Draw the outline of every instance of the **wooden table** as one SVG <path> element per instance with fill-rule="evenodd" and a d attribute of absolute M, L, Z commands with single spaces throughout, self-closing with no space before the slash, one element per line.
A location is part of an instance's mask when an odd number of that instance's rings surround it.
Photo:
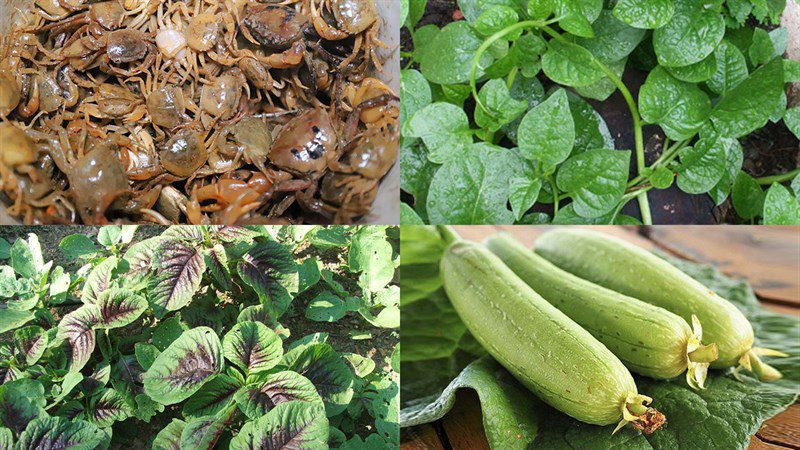
<path fill-rule="evenodd" d="M 603 226 L 601 231 L 614 234 L 649 249 L 659 249 L 668 253 L 694 261 L 713 264 L 721 271 L 731 276 L 748 280 L 766 308 L 800 318 L 800 227 L 692 226 L 630 227 L 613 227 Z M 446 449 L 465 449 L 474 450 L 489 449 L 482 423 L 480 406 L 475 391 L 464 389 L 458 392 L 456 403 L 452 411 L 439 421 L 415 427 L 401 429 L 401 450 Z M 795 404 L 782 413 L 766 422 L 751 440 L 750 450 L 800 449 L 800 405 Z M 544 226 L 470 226 L 456 228 L 460 235 L 467 239 L 479 241 L 488 235 L 500 231 L 508 232 L 530 247 L 537 236 L 549 228 Z"/>

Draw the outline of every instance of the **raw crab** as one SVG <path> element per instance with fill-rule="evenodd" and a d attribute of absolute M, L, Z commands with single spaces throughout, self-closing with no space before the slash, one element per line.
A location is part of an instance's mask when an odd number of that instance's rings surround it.
<path fill-rule="evenodd" d="M 10 214 L 27 223 L 103 223 L 107 222 L 204 223 L 263 223 L 352 222 L 369 213 L 380 181 L 397 160 L 397 124 L 399 112 L 396 95 L 383 83 L 369 76 L 381 69 L 383 44 L 378 38 L 383 25 L 373 0 L 34 0 L 31 10 L 16 13 L 13 27 L 0 41 L 0 181 Z"/>

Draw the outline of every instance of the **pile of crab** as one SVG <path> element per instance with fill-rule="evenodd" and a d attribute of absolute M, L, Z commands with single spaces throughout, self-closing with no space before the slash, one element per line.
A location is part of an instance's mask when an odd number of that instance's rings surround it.
<path fill-rule="evenodd" d="M 0 44 L 0 194 L 9 214 L 26 223 L 74 223 L 141 222 L 194 224 L 352 222 L 370 212 L 380 181 L 397 161 L 399 102 L 389 87 L 369 74 L 381 71 L 387 46 L 378 38 L 383 23 L 372 0 L 30 0 L 32 6 L 18 9 L 11 32 L 4 35 Z"/>

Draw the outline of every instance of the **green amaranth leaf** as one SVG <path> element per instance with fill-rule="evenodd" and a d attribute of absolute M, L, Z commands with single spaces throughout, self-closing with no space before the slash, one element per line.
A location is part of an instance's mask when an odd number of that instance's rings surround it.
<path fill-rule="evenodd" d="M 310 301 L 306 310 L 305 317 L 311 320 L 321 322 L 334 322 L 342 318 L 348 311 L 347 303 L 339 297 L 329 291 L 323 291 Z"/>
<path fill-rule="evenodd" d="M 187 418 L 197 418 L 211 415 L 215 415 L 230 405 L 234 400 L 234 395 L 242 385 L 240 381 L 233 377 L 223 374 L 219 374 L 203 386 L 187 400 L 183 407 L 182 414 Z"/>
<path fill-rule="evenodd" d="M 97 249 L 94 243 L 88 236 L 81 234 L 74 234 L 64 237 L 59 244 L 59 247 L 64 254 L 69 258 L 78 258 L 85 255 L 91 255 L 97 252 Z"/>
<path fill-rule="evenodd" d="M 291 370 L 299 373 L 309 379 L 323 398 L 328 416 L 332 417 L 344 411 L 353 397 L 353 374 L 339 354 L 328 344 L 320 343 L 302 347 L 298 347 L 285 353 L 283 363 Z"/>
<path fill-rule="evenodd" d="M 223 337 L 223 353 L 226 358 L 247 373 L 255 373 L 271 369 L 278 363 L 283 355 L 282 342 L 275 332 L 262 323 L 258 322 L 239 322 Z"/>
<path fill-rule="evenodd" d="M 255 381 L 244 386 L 235 393 L 234 398 L 239 408 L 249 418 L 254 420 L 266 414 L 280 404 L 292 401 L 301 401 L 322 404 L 322 400 L 313 383 L 304 376 L 292 371 L 283 371 L 257 376 Z"/>
<path fill-rule="evenodd" d="M 329 422 L 325 415 L 325 411 L 320 404 L 296 401 L 279 404 L 268 413 L 255 421 L 247 422 L 233 439 L 230 445 L 230 450 L 255 450 L 267 448 L 285 448 L 290 445 L 307 450 L 328 450 Z"/>
<path fill-rule="evenodd" d="M 189 304 L 200 285 L 205 268 L 205 261 L 203 253 L 192 244 L 178 241 L 165 241 L 159 248 L 155 256 L 156 277 L 151 290 L 151 302 L 169 311 L 175 311 Z"/>
<path fill-rule="evenodd" d="M 220 371 L 222 363 L 222 346 L 216 334 L 212 329 L 205 327 L 198 327 L 185 332 L 164 351 L 158 356 L 153 364 L 142 377 L 146 394 L 163 405 L 169 405 L 181 402 L 199 390 L 208 379 Z"/>
<path fill-rule="evenodd" d="M 189 421 L 182 430 L 180 441 L 180 449 L 212 450 L 216 447 L 216 443 L 224 432 L 226 427 L 226 421 L 219 417 L 215 416 L 207 416 L 205 417 L 195 418 Z"/>

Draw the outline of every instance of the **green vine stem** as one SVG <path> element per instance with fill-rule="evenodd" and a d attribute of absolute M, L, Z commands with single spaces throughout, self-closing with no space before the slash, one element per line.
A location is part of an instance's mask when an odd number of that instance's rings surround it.
<path fill-rule="evenodd" d="M 495 33 L 483 42 L 474 55 L 470 75 L 470 85 L 473 96 L 478 106 L 487 114 L 493 117 L 495 116 L 488 110 L 479 97 L 477 87 L 477 72 L 482 56 L 495 42 L 509 34 L 522 29 L 539 28 L 556 40 L 567 43 L 563 36 L 547 25 L 560 19 L 556 18 L 546 22 L 530 20 L 519 22 Z M 622 94 L 631 112 L 634 125 L 635 149 L 637 164 L 637 174 L 641 175 L 646 169 L 642 126 L 642 122 L 635 99 L 622 80 L 607 66 L 592 56 L 593 62 L 616 86 Z M 647 225 L 652 224 L 652 217 L 646 191 L 642 191 L 637 196 L 643 223 Z M 554 204 L 556 212 L 558 206 L 556 201 Z M 557 195 L 554 189 L 554 196 Z"/>
<path fill-rule="evenodd" d="M 473 58 L 470 76 L 470 85 L 473 96 L 478 106 L 488 115 L 494 118 L 495 116 L 492 112 L 488 110 L 479 98 L 477 87 L 477 71 L 479 67 L 482 56 L 495 42 L 509 34 L 521 29 L 534 28 L 540 28 L 547 25 L 545 22 L 537 21 L 522 21 L 498 31 L 485 40 L 477 50 Z"/>
<path fill-rule="evenodd" d="M 552 190 L 554 203 L 553 201 L 554 209 L 554 216 L 558 213 L 559 207 L 559 199 L 556 182 L 554 177 L 551 175 L 548 179 L 549 182 Z"/>
<path fill-rule="evenodd" d="M 800 167 L 784 174 L 756 178 L 756 181 L 761 185 L 770 185 L 774 183 L 781 183 L 787 181 L 793 180 L 796 176 L 800 174 Z"/>
<path fill-rule="evenodd" d="M 595 64 L 604 74 L 608 78 L 612 81 L 622 94 L 628 106 L 631 113 L 634 126 L 635 149 L 637 165 L 637 174 L 640 175 L 646 170 L 643 135 L 642 128 L 643 127 L 642 120 L 636 102 L 632 94 L 620 77 L 615 74 L 610 68 L 592 55 L 592 60 Z M 643 224 L 648 225 L 652 224 L 652 218 L 649 203 L 646 192 L 642 192 L 637 196 L 638 200 Z M 541 29 L 555 39 L 564 43 L 569 43 L 563 36 L 551 28 L 545 25 Z"/>

